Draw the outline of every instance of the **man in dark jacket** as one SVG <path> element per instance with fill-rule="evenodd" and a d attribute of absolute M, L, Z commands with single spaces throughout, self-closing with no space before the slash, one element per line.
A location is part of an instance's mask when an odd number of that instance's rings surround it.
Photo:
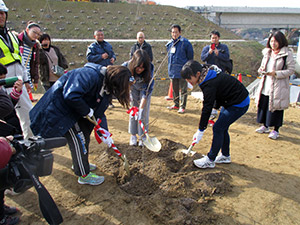
<path fill-rule="evenodd" d="M 245 88 L 243 84 L 233 77 L 228 75 L 215 66 L 204 66 L 197 62 L 198 61 L 191 60 L 184 65 L 180 75 L 193 85 L 199 85 L 203 93 L 204 98 L 200 122 L 197 132 L 193 135 L 193 145 L 197 143 L 201 140 L 208 123 L 211 111 L 215 102 L 218 106 L 222 106 L 222 108 L 218 119 L 213 126 L 213 139 L 210 151 L 206 156 L 200 159 L 194 160 L 195 165 L 200 168 L 214 168 L 216 163 L 230 163 L 231 161 L 229 145 L 230 147 L 230 139 L 228 131 L 230 125 L 247 112 L 249 106 L 250 100 L 247 89 Z M 217 156 L 221 148 L 222 154 Z"/>
<path fill-rule="evenodd" d="M 201 59 L 204 63 L 213 65 L 217 65 L 224 73 L 225 71 L 225 69 L 220 62 L 220 60 L 225 61 L 229 61 L 230 57 L 229 49 L 228 49 L 227 45 L 220 43 L 220 33 L 217 31 L 215 30 L 210 33 L 211 44 L 205 46 L 202 51 L 201 55 Z"/>
<path fill-rule="evenodd" d="M 98 30 L 94 32 L 94 38 L 97 40 L 89 46 L 86 53 L 86 57 L 88 62 L 90 62 L 98 64 L 104 66 L 113 65 L 116 59 L 116 57 L 112 47 L 110 43 L 104 41 L 104 35 L 103 31 L 99 30 Z"/>
<path fill-rule="evenodd" d="M 227 45 L 220 43 L 220 34 L 218 31 L 214 30 L 210 33 L 211 44 L 205 46 L 202 51 L 201 56 L 201 60 L 207 64 L 216 65 L 224 72 L 226 72 L 224 67 L 224 63 L 229 61 L 230 59 L 230 54 Z M 216 118 L 218 113 L 216 105 L 212 110 L 211 114 L 210 119 L 212 119 Z"/>
<path fill-rule="evenodd" d="M 172 38 L 166 45 L 167 50 L 168 54 L 168 72 L 169 76 L 172 80 L 173 92 L 173 97 L 174 105 L 167 108 L 174 110 L 178 110 L 178 113 L 184 113 L 186 108 L 187 100 L 187 82 L 180 77 L 180 72 L 183 66 L 188 60 L 192 60 L 194 56 L 193 48 L 189 40 L 181 36 L 181 27 L 178 25 L 172 25 L 171 30 L 171 34 Z M 181 94 L 179 96 L 179 90 L 181 90 Z"/>
<path fill-rule="evenodd" d="M 151 45 L 145 41 L 145 36 L 143 32 L 138 32 L 137 35 L 137 41 L 131 48 L 130 54 L 130 58 L 132 58 L 133 55 L 136 50 L 141 49 L 147 52 L 147 53 L 149 57 L 151 62 L 153 61 L 153 54 Z"/>
<path fill-rule="evenodd" d="M 97 40 L 89 46 L 86 53 L 86 57 L 88 62 L 95 63 L 104 66 L 113 65 L 116 60 L 116 56 L 110 43 L 106 42 L 104 39 L 104 35 L 103 31 L 97 29 L 94 33 L 94 38 Z M 112 101 L 113 96 L 112 95 L 109 101 L 109 108 L 114 108 Z"/>

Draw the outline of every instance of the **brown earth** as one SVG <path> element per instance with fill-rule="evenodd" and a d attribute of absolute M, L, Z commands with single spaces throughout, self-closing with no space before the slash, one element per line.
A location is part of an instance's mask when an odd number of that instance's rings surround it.
<path fill-rule="evenodd" d="M 291 107 L 285 111 L 284 124 L 280 131 L 280 138 L 275 141 L 270 139 L 264 134 L 258 134 L 253 131 L 258 127 L 255 121 L 256 111 L 253 101 L 248 112 L 230 128 L 232 164 L 218 165 L 213 169 L 206 169 L 202 170 L 194 167 L 192 161 L 209 151 L 212 138 L 212 127 L 207 128 L 202 141 L 193 148 L 197 153 L 192 158 L 181 153 L 180 149 L 188 147 L 197 128 L 202 104 L 189 95 L 186 113 L 181 115 L 174 111 L 167 110 L 166 106 L 172 104 L 161 97 L 152 97 L 150 123 L 150 136 L 156 136 L 162 144 L 162 149 L 159 153 L 152 152 L 145 148 L 129 147 L 128 116 L 125 109 L 115 102 L 116 108 L 107 111 L 109 127 L 116 145 L 129 161 L 131 176 L 126 176 L 121 160 L 116 155 L 112 149 L 108 149 L 104 144 L 99 145 L 92 136 L 90 147 L 90 161 L 98 166 L 96 173 L 105 177 L 105 182 L 98 186 L 81 185 L 77 183 L 77 178 L 71 169 L 72 164 L 68 147 L 57 148 L 54 152 L 54 164 L 52 176 L 39 178 L 52 196 L 61 212 L 64 219 L 63 224 L 80 225 L 84 224 L 127 225 L 155 225 L 170 224 L 174 225 L 195 224 L 300 224 L 300 161 L 300 124 L 299 120 L 300 112 L 299 108 Z M 37 195 L 35 189 L 31 188 L 23 194 L 5 197 L 7 204 L 17 206 L 22 213 L 21 218 L 21 224 L 47 224 L 39 209 Z"/>

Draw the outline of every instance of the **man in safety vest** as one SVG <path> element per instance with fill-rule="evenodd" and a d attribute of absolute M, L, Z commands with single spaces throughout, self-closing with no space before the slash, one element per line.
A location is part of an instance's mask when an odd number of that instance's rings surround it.
<path fill-rule="evenodd" d="M 29 84 L 28 77 L 26 72 L 26 68 L 22 64 L 22 58 L 19 52 L 19 43 L 17 37 L 9 31 L 6 25 L 7 18 L 8 14 L 8 9 L 3 1 L 4 0 L 0 0 L 0 62 L 7 67 L 8 72 L 6 76 L 7 78 L 12 77 L 19 77 L 19 79 L 22 79 L 25 84 L 23 87 L 22 94 L 16 106 L 17 117 L 19 117 L 21 126 L 23 133 L 25 139 L 27 139 L 33 135 L 30 126 L 29 112 L 32 108 L 32 104 L 28 94 L 27 89 L 31 88 Z M 6 88 L 6 92 L 9 93 L 12 91 L 12 88 Z"/>

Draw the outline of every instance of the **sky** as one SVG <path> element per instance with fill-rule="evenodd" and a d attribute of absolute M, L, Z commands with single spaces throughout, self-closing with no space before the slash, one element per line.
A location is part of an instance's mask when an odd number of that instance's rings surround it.
<path fill-rule="evenodd" d="M 157 4 L 166 5 L 170 5 L 178 7 L 193 6 L 235 6 L 246 7 L 244 6 L 253 7 L 281 7 L 296 8 L 300 8 L 300 1 L 298 0 L 283 0 L 285 1 L 279 0 L 209 0 L 211 1 L 205 0 L 154 0 Z"/>

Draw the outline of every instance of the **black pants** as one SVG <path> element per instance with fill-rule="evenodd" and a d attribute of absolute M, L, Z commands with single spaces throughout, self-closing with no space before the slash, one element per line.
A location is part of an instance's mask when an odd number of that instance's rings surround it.
<path fill-rule="evenodd" d="M 82 118 L 79 119 L 79 120 L 65 135 L 71 152 L 72 160 L 74 168 L 74 173 L 79 176 L 87 175 L 90 171 L 88 157 L 89 151 L 90 135 L 93 129 L 94 125 L 86 119 Z"/>
<path fill-rule="evenodd" d="M 273 126 L 278 128 L 282 126 L 283 122 L 283 120 L 284 110 L 277 110 L 273 112 L 269 111 L 269 96 L 264 96 L 266 95 L 261 94 L 258 106 L 257 117 L 257 121 L 258 123 L 262 123 L 267 127 Z"/>
<path fill-rule="evenodd" d="M 0 221 L 3 219 L 4 215 L 4 191 L 6 190 L 0 190 Z"/>

